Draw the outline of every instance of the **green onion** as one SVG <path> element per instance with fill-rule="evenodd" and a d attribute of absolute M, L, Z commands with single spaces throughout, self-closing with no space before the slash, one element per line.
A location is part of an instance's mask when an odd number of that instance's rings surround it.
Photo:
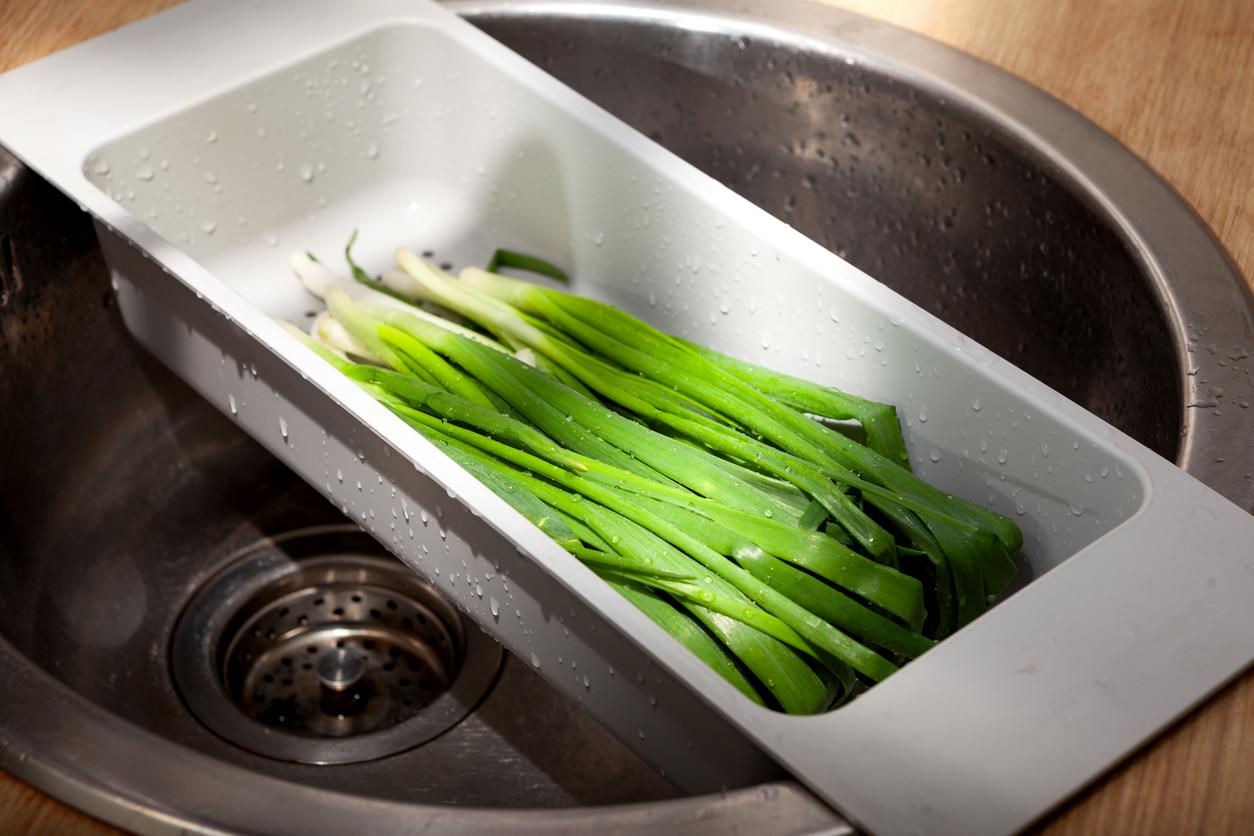
<path fill-rule="evenodd" d="M 372 278 L 353 260 L 354 231 L 343 253 L 355 282 L 344 282 L 310 254 L 294 253 L 290 263 L 308 289 L 328 303 L 306 345 L 427 438 L 754 702 L 809 714 L 849 699 L 979 615 L 1014 575 L 1022 534 L 1012 520 L 935 488 L 910 471 L 894 407 L 748 363 L 669 335 L 607 304 L 497 274 L 499 268 L 521 269 L 568 282 L 567 273 L 541 258 L 499 249 L 486 269 L 464 268 L 458 280 L 403 247 L 395 251 L 397 268 Z M 829 421 L 856 421 L 863 432 L 839 432 Z"/>
<path fill-rule="evenodd" d="M 537 257 L 510 250 L 497 248 L 494 253 L 486 268 L 486 272 L 495 273 L 502 267 L 520 269 L 550 277 L 563 282 L 569 282 L 569 276 L 559 267 Z"/>

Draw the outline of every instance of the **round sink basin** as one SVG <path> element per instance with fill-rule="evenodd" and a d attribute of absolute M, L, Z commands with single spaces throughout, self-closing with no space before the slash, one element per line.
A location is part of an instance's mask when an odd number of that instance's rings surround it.
<path fill-rule="evenodd" d="M 529 668 L 501 651 L 357 534 L 345 533 L 340 513 L 132 343 L 121 324 L 88 218 L 16 161 L 0 158 L 0 505 L 0 767 L 109 822 L 139 831 L 408 832 L 426 828 L 476 832 L 834 832 L 848 826 L 791 780 L 687 798 Z M 787 2 L 733 15 L 711 0 L 677 4 L 453 3 L 471 21 L 681 156 L 1242 504 L 1254 506 L 1254 487 L 1243 472 L 1252 426 L 1249 411 L 1225 406 L 1249 398 L 1249 381 L 1225 352 L 1254 332 L 1254 306 L 1238 274 L 1202 225 L 1166 186 L 1108 137 L 1059 103 L 988 66 L 918 37 L 832 9 Z"/>

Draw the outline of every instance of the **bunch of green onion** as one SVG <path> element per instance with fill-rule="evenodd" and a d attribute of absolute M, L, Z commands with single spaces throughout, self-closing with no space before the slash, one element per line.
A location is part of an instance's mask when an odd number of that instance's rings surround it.
<path fill-rule="evenodd" d="M 454 278 L 403 247 L 396 251 L 396 268 L 372 278 L 352 260 L 351 241 L 344 254 L 355 281 L 344 281 L 308 253 L 295 253 L 290 263 L 307 288 L 327 303 L 308 335 L 293 329 L 321 356 L 458 462 L 749 698 L 790 713 L 815 713 L 846 700 L 981 614 L 1017 571 L 1011 556 L 1023 543 L 1013 521 L 931 486 L 911 472 L 894 408 L 750 364 L 664 333 L 612 306 L 495 272 L 503 265 L 565 279 L 560 269 L 533 257 L 500 250 L 487 269 L 467 268 Z"/>

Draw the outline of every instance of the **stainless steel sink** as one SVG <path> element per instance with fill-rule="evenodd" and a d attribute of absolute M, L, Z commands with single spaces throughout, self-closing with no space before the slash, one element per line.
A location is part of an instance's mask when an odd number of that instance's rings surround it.
<path fill-rule="evenodd" d="M 0 682 L 0 766 L 86 811 L 135 830 L 220 829 L 259 832 L 562 831 L 805 832 L 846 829 L 835 815 L 790 780 L 688 799 L 550 686 L 389 566 L 383 552 L 345 528 L 341 514 L 130 341 L 120 322 L 89 220 L 33 173 L 0 155 Z M 1094 127 L 1048 98 L 987 66 L 901 31 L 822 7 L 783 2 L 733 16 L 714 1 L 684 4 L 457 3 L 475 23 L 682 156 L 1246 506 L 1252 507 L 1248 359 L 1254 309 L 1241 278 L 1199 222 L 1166 187 Z M 346 668 L 345 644 L 386 672 L 387 710 L 351 715 L 360 674 Z M 290 653 L 269 627 L 282 617 L 300 624 Z M 337 724 L 307 713 L 329 699 L 350 719 Z M 356 633 L 320 620 L 332 608 L 348 609 Z"/>

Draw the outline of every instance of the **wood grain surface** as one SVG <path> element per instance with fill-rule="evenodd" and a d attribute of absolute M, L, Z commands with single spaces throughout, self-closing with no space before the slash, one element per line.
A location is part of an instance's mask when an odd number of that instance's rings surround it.
<path fill-rule="evenodd" d="M 1169 181 L 1201 215 L 1229 251 L 1249 283 L 1254 277 L 1254 1 L 1244 0 L 824 0 L 934 37 L 1015 73 L 1071 105 L 1123 142 Z M 1251 672 L 1047 820 L 1039 830 L 1050 836 L 1098 834 L 1254 834 L 1254 676 Z M 173 5 L 172 0 L 0 0 L 0 71 L 20 65 Z M 0 773 L 0 833 L 113 833 L 117 832 Z"/>

